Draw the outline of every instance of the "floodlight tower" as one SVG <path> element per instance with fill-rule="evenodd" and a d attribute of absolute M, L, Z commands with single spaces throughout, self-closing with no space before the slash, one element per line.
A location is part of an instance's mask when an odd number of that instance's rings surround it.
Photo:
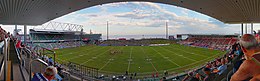
<path fill-rule="evenodd" d="M 168 23 L 169 21 L 167 19 L 165 24 L 166 26 L 165 25 L 166 28 L 166 39 L 168 39 Z"/>
<path fill-rule="evenodd" d="M 107 41 L 109 39 L 109 35 L 108 28 L 108 19 L 107 21 Z"/>

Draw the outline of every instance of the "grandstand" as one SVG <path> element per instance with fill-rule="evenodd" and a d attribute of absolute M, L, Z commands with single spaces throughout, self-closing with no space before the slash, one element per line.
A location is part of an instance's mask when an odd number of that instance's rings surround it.
<path fill-rule="evenodd" d="M 80 25 L 73 24 L 75 25 L 71 26 L 75 28 L 73 29 L 80 29 L 82 30 L 72 30 L 72 29 L 68 27 L 68 30 L 64 29 L 63 30 L 49 29 L 30 29 L 29 34 L 30 37 L 32 42 L 31 42 L 34 48 L 36 46 L 41 46 L 45 48 L 52 49 L 60 49 L 65 48 L 76 47 L 83 46 L 87 44 L 96 44 L 99 42 L 101 38 L 101 34 L 86 34 L 84 31 L 83 33 L 83 29 L 80 28 L 82 26 Z M 61 24 L 66 27 L 67 23 L 62 23 L 54 22 L 56 23 Z M 48 22 L 50 23 L 46 23 L 46 24 L 53 23 L 53 22 Z M 47 25 L 42 25 L 45 26 Z M 56 28 L 58 27 L 53 27 Z M 44 28 L 43 26 L 42 28 Z M 79 28 L 77 28 L 78 26 Z"/>
<path fill-rule="evenodd" d="M 148 46 L 152 44 L 161 44 L 172 43 L 176 41 L 172 41 L 161 38 L 151 38 L 149 39 L 137 39 L 139 40 L 134 39 L 126 40 L 116 39 L 110 40 L 112 39 L 108 40 L 105 40 L 100 43 L 99 46 Z"/>
<path fill-rule="evenodd" d="M 25 31 L 23 35 L 24 38 L 13 36 L 5 31 L 4 29 L 0 28 L 0 46 L 1 50 L 0 59 L 0 80 L 5 81 L 31 81 L 32 77 L 37 73 L 43 73 L 46 67 L 54 65 L 58 70 L 58 74 L 56 74 L 54 80 L 61 81 L 90 81 L 94 80 L 99 81 L 116 81 L 131 80 L 154 81 L 164 80 L 165 81 L 176 81 L 196 79 L 208 81 L 229 81 L 232 76 L 238 68 L 236 64 L 239 62 L 243 63 L 245 59 L 240 45 L 236 43 L 239 39 L 237 35 L 191 35 L 187 39 L 177 42 L 180 44 L 173 44 L 169 46 L 149 46 L 153 42 L 145 40 L 140 41 L 122 40 L 108 40 L 103 42 L 99 42 L 101 34 L 84 34 L 82 30 L 78 30 L 81 26 L 75 28 L 66 26 L 71 26 L 74 24 L 63 24 L 55 22 L 47 25 L 55 26 L 51 28 L 62 27 L 60 28 L 48 30 L 43 27 L 43 29 L 31 29 L 29 36 Z M 23 25 L 26 32 L 28 24 L 29 25 L 41 25 L 54 19 L 75 11 L 97 5 L 100 5 L 108 3 L 128 1 L 137 1 L 135 0 L 68 0 L 64 1 L 56 0 L 1 0 L 0 13 L 0 24 L 9 25 Z M 251 34 L 258 38 L 259 38 L 259 34 L 253 34 L 253 24 L 260 22 L 259 18 L 260 12 L 259 10 L 260 6 L 259 0 L 139 0 L 142 1 L 147 1 L 168 4 L 193 10 L 217 19 L 222 22 L 230 24 L 239 23 L 241 24 L 241 32 L 240 36 L 247 34 L 247 25 L 244 32 L 244 24 L 252 24 L 251 25 Z M 98 73 L 104 69 L 109 70 L 121 70 L 118 68 L 126 68 L 117 64 L 120 62 L 126 62 L 126 65 L 136 64 L 145 61 L 142 65 L 147 68 L 151 68 L 156 71 L 152 73 L 152 75 L 141 77 L 143 78 L 129 78 L 136 75 L 134 74 L 129 74 L 127 70 L 125 74 L 119 73 L 107 72 L 108 75 Z M 119 47 L 129 49 L 127 48 L 138 50 L 134 52 L 130 51 L 126 52 L 130 55 L 122 54 L 107 54 L 110 49 Z M 92 65 L 99 63 L 106 65 L 113 64 L 118 65 L 116 68 L 103 68 L 103 66 L 97 66 L 100 68 L 86 66 L 75 62 L 82 63 L 82 58 L 84 62 L 94 61 Z M 67 59 L 70 58 L 75 58 L 73 62 L 63 62 L 65 60 L 57 61 L 55 56 L 57 50 L 61 50 L 63 55 L 58 57 Z M 157 71 L 157 70 L 153 62 L 156 58 L 159 65 L 161 63 L 160 69 L 162 70 L 166 67 L 175 70 L 168 76 L 168 71 Z M 134 70 L 138 71 L 149 70 L 136 66 Z M 116 57 L 122 58 L 123 57 L 127 59 L 118 59 L 122 61 L 114 62 Z M 71 50 L 75 50 L 81 53 L 66 53 Z M 85 51 L 81 51 L 76 48 L 84 48 Z M 99 46 L 86 45 L 89 44 L 98 44 Z M 132 54 L 138 56 L 133 58 L 132 59 Z M 255 78 L 255 76 L 251 76 L 249 79 Z M 180 65 L 174 62 L 178 62 L 183 65 Z M 150 51 L 142 51 L 142 49 L 148 50 Z M 80 54 L 86 52 L 89 54 Z M 141 60 L 137 58 L 141 56 Z M 260 69 L 252 69 L 256 71 Z M 172 66 L 179 66 L 177 67 L 170 67 Z M 207 77 L 211 75 L 214 77 Z M 86 63 L 90 65 L 92 63 Z M 151 64 L 150 66 L 145 64 Z M 207 73 L 204 71 L 210 71 Z"/>
<path fill-rule="evenodd" d="M 231 45 L 235 44 L 238 40 L 238 35 L 197 35 L 189 34 L 187 38 L 188 39 L 182 40 L 184 41 L 178 42 L 181 44 L 195 46 L 208 48 L 213 49 L 224 50 L 228 50 L 231 46 Z M 187 35 L 186 33 L 185 35 Z"/>

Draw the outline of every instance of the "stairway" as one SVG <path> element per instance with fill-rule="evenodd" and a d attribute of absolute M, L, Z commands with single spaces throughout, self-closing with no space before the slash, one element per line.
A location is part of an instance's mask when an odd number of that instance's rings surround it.
<path fill-rule="evenodd" d="M 15 47 L 14 46 L 14 42 L 12 41 L 10 41 L 10 49 L 9 60 L 11 63 L 11 80 L 14 81 L 24 81 L 24 79 L 22 75 L 22 71 L 20 69 L 20 62 L 16 53 Z"/>

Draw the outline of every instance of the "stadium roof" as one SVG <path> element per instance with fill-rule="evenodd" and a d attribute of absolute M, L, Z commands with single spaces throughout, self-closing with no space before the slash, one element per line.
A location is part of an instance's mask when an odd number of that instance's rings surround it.
<path fill-rule="evenodd" d="M 12 25 L 10 24 L 25 25 L 40 25 L 56 18 L 75 11 L 93 6 L 98 5 L 115 2 L 132 1 L 144 1 L 162 3 L 178 6 L 193 10 L 207 15 L 217 19 L 225 23 L 251 23 L 251 22 L 255 23 L 259 23 L 260 21 L 260 0 L 0 0 L 0 24 L 7 24 Z"/>
<path fill-rule="evenodd" d="M 64 30 L 60 30 L 46 29 L 30 29 L 30 31 L 39 32 L 54 32 L 65 33 L 63 32 L 68 33 L 80 33 L 80 31 L 74 31 Z"/>

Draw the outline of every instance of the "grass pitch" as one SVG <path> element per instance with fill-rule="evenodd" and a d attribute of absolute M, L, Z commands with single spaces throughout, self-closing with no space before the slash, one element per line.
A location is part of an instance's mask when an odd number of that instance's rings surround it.
<path fill-rule="evenodd" d="M 57 57 L 57 61 L 61 62 L 62 61 L 68 61 L 80 64 L 87 66 L 98 68 L 101 73 L 116 74 L 124 74 L 127 70 L 130 74 L 136 72 L 140 74 L 149 74 L 157 72 L 162 73 L 163 73 L 164 70 L 168 70 L 170 72 L 174 72 L 178 73 L 201 65 L 219 56 L 221 56 L 226 53 L 221 51 L 215 50 L 209 50 L 209 49 L 193 47 L 185 46 L 177 44 L 172 44 L 168 46 L 85 46 L 73 48 L 69 48 L 57 50 L 55 50 L 56 52 Z"/>

